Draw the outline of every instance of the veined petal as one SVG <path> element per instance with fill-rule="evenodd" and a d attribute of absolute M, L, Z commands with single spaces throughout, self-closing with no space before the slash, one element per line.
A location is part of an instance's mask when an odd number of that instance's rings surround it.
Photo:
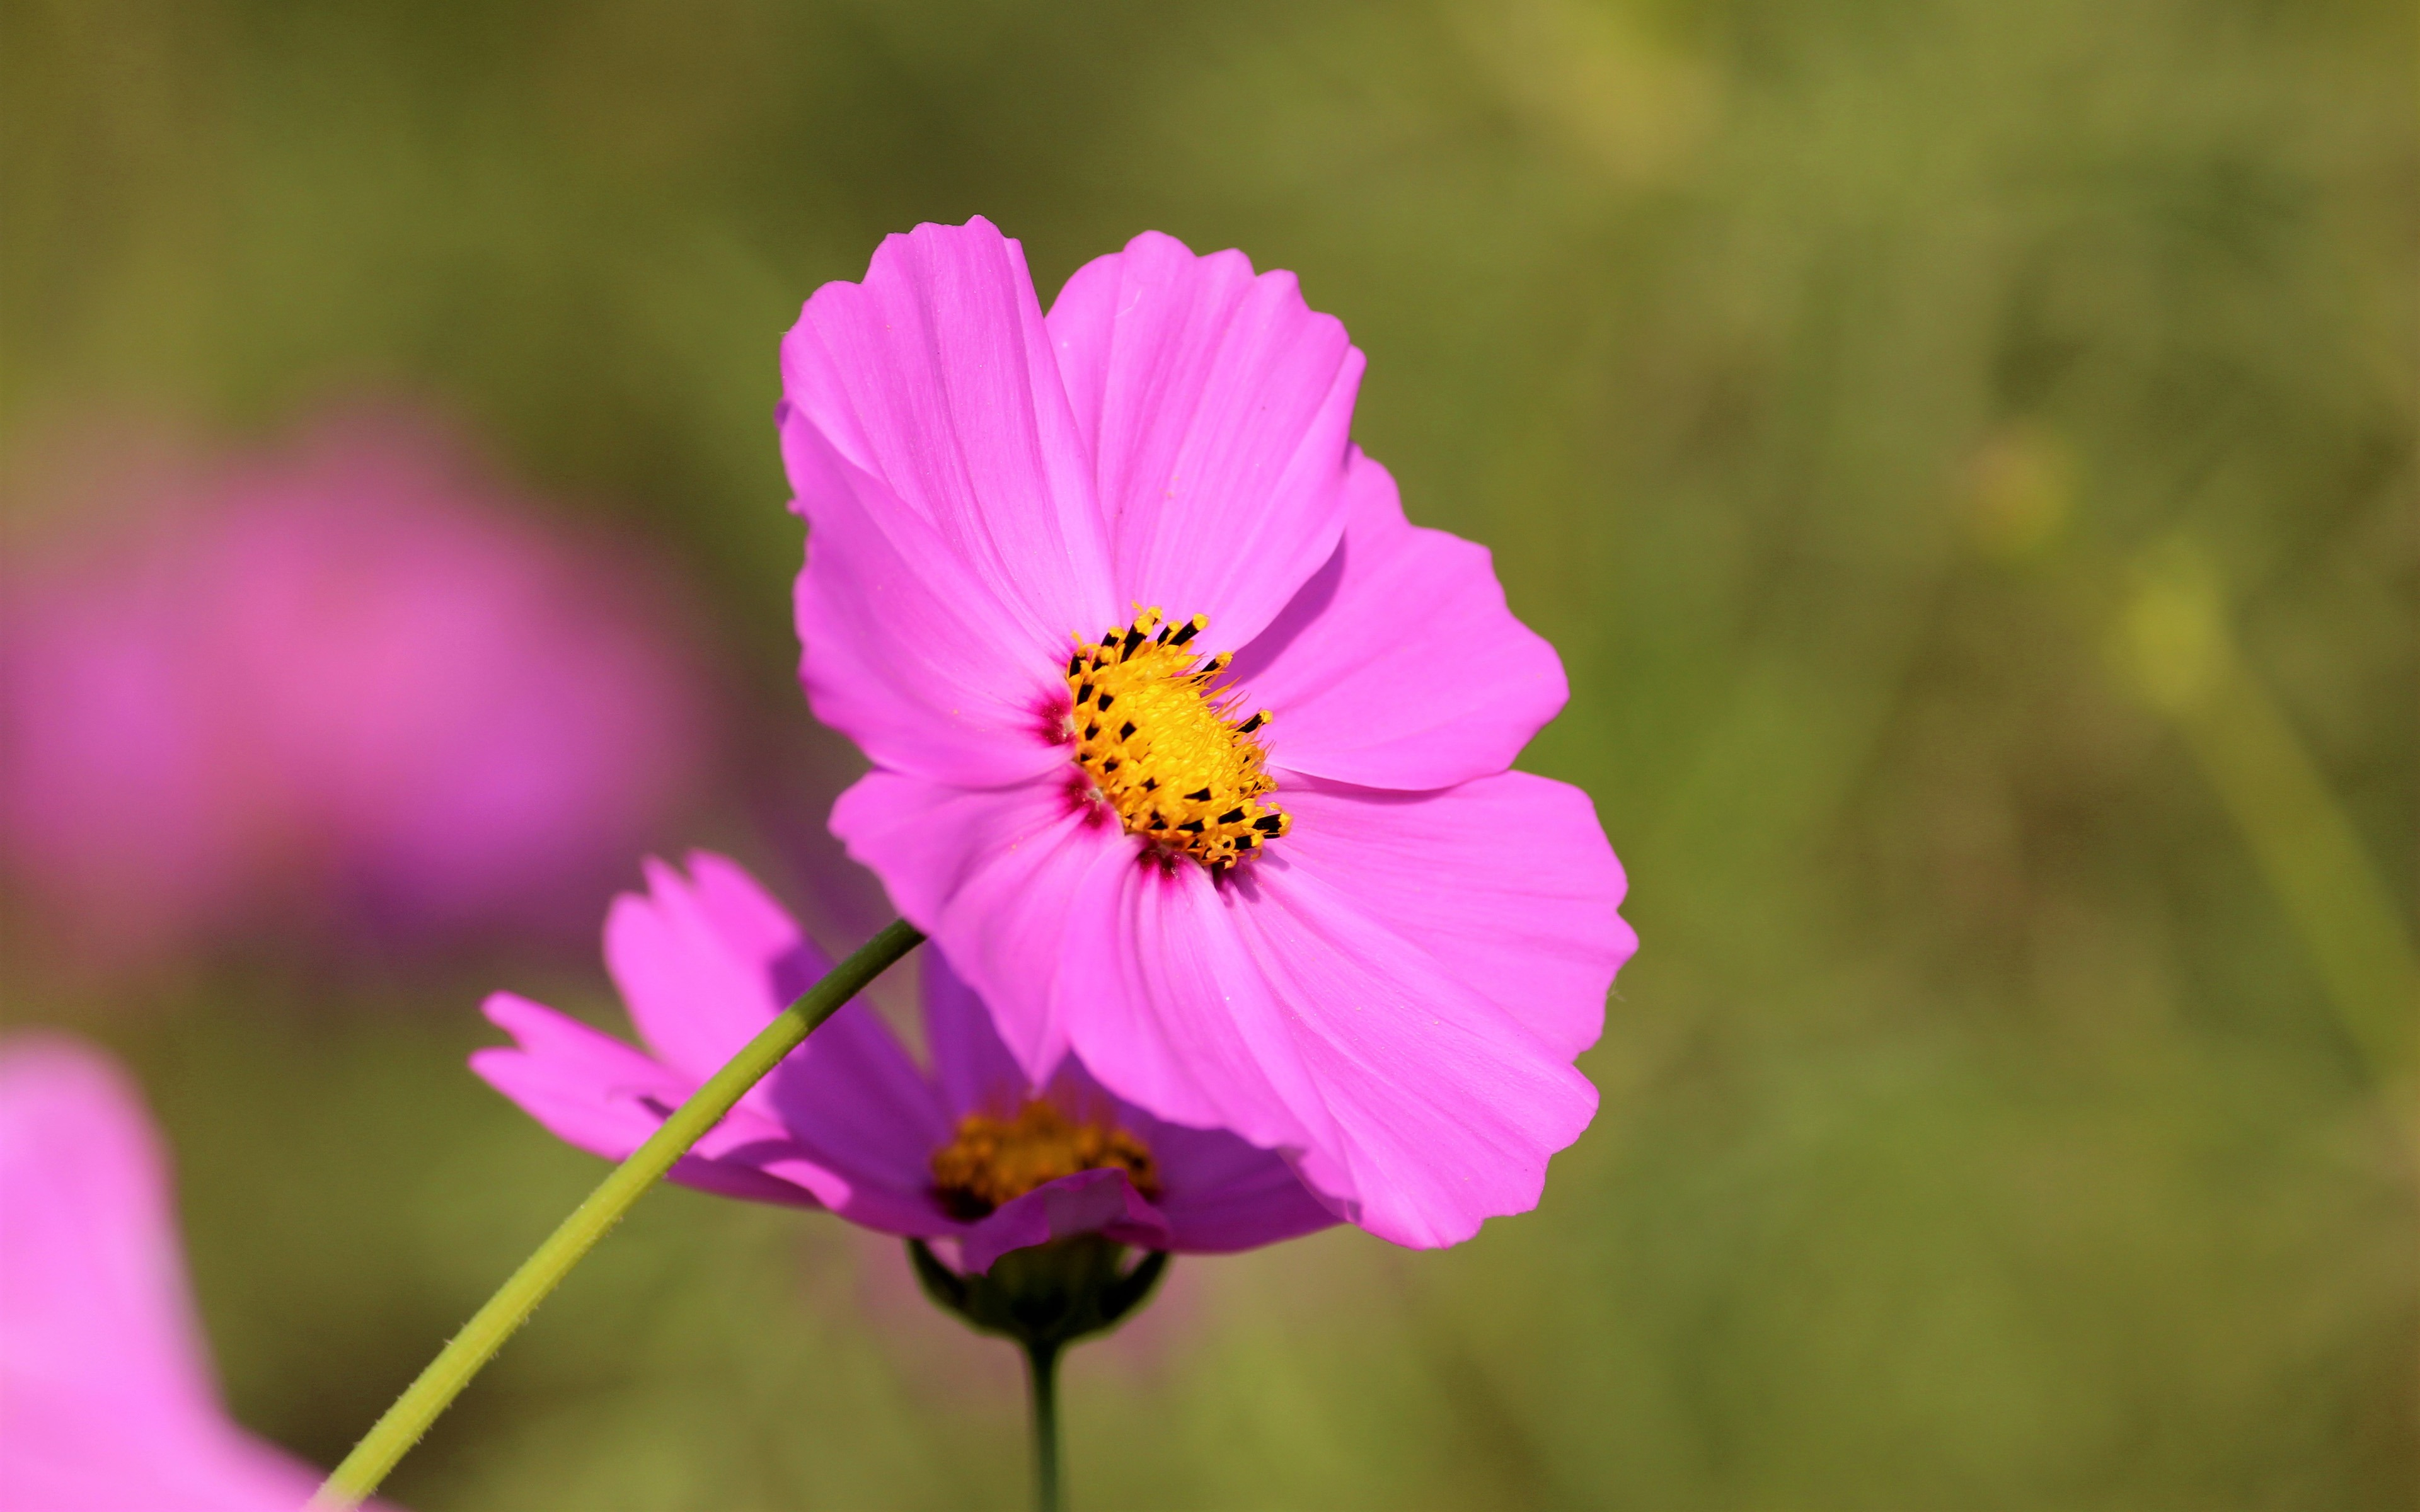
<path fill-rule="evenodd" d="M 1373 787 L 1432 790 L 1502 771 L 1566 701 L 1568 688 L 1558 655 L 1510 613 L 1485 548 L 1445 532 L 1414 527 L 1405 518 L 1392 476 L 1356 449 L 1348 474 L 1349 518 L 1337 551 L 1260 636 L 1238 652 L 1228 679 L 1249 707 L 1267 707 L 1274 717 L 1265 738 L 1275 766 Z"/>
<path fill-rule="evenodd" d="M 832 810 L 831 827 L 852 856 L 880 875 L 895 907 L 942 946 L 953 966 L 992 1010 L 993 1024 L 1032 1083 L 1039 1083 L 1064 1053 L 1065 1038 L 1053 1014 L 1053 993 L 1067 955 L 1063 944 L 1097 872 L 1131 866 L 1138 846 L 1109 815 L 1081 796 L 1081 780 L 1071 769 L 1065 777 L 990 792 L 954 788 L 877 769 L 845 792 Z"/>
<path fill-rule="evenodd" d="M 496 994 L 483 1007 L 489 1020 L 514 1036 L 516 1046 L 482 1048 L 470 1057 L 470 1068 L 564 1142 L 611 1161 L 628 1158 L 699 1085 L 634 1048 L 551 1009 L 509 994 Z M 737 1107 L 673 1166 L 670 1179 L 705 1191 L 784 1205 L 830 1205 L 846 1199 L 847 1184 L 814 1167 L 780 1122 L 744 1104 Z"/>
<path fill-rule="evenodd" d="M 1156 1209 L 1135 1191 L 1125 1170 L 1107 1168 L 1082 1171 L 1049 1182 L 1017 1197 L 968 1227 L 960 1238 L 963 1269 L 977 1273 L 987 1272 L 999 1256 L 1008 1251 L 1083 1233 L 1100 1232 L 1113 1240 L 1148 1248 L 1168 1248 L 1171 1242 L 1167 1224 Z"/>
<path fill-rule="evenodd" d="M 1120 1123 L 1143 1140 L 1154 1152 L 1163 1190 L 1153 1203 L 1167 1223 L 1175 1248 L 1190 1253 L 1231 1253 L 1295 1237 L 1336 1224 L 1340 1215 L 1305 1185 L 1283 1155 L 1252 1146 L 1226 1130 L 1189 1128 L 1163 1120 L 1132 1104 L 1120 1103 Z"/>
<path fill-rule="evenodd" d="M 1363 360 L 1336 318 L 1310 311 L 1292 273 L 1254 274 L 1248 258 L 1233 250 L 1198 258 L 1173 238 L 1148 232 L 1076 272 L 1050 309 L 1047 326 L 1109 528 L 1120 603 L 1161 604 L 1171 616 L 1210 615 L 1205 649 L 1238 647 L 1259 632 L 1331 554 L 1343 522 L 1343 462 Z"/>
<path fill-rule="evenodd" d="M 1331 876 L 1272 853 L 1238 886 L 1233 925 L 1286 1017 L 1295 1053 L 1334 1133 L 1303 1160 L 1303 1172 L 1373 1233 L 1416 1248 L 1447 1245 L 1470 1238 L 1486 1217 L 1527 1211 L 1539 1200 L 1548 1157 L 1575 1140 L 1595 1113 L 1596 1088 L 1503 1010 L 1449 974 L 1424 949 L 1374 920 L 1352 873 Z"/>
<path fill-rule="evenodd" d="M 1268 990 L 1267 980 L 1234 927 L 1235 897 L 1189 862 L 1169 868 L 1139 860 L 1100 873 L 1071 918 L 1054 1014 L 1082 1065 L 1116 1096 L 1171 1121 L 1199 1128 L 1224 1127 L 1262 1149 L 1316 1149 L 1332 1147 L 1336 1134 L 1295 1051 L 1286 1009 Z"/>
<path fill-rule="evenodd" d="M 1321 783 L 1297 783 L 1285 791 L 1295 827 L 1282 843 L 1286 860 L 1350 895 L 1363 913 L 1428 953 L 1446 972 L 1518 1021 L 1552 1054 L 1567 1060 L 1595 1042 L 1602 1031 L 1606 994 L 1616 973 L 1636 950 L 1636 933 L 1618 912 L 1627 882 L 1584 791 L 1527 773 L 1507 772 L 1432 794 L 1395 794 Z"/>
<path fill-rule="evenodd" d="M 1047 1095 L 1060 1105 L 1096 1119 L 1105 1118 L 1140 1139 L 1153 1154 L 1160 1190 L 1150 1203 L 1167 1221 L 1173 1248 L 1189 1253 L 1225 1253 L 1274 1242 L 1335 1224 L 1339 1215 L 1299 1179 L 1286 1156 L 1254 1146 L 1225 1128 L 1198 1128 L 1171 1122 L 1113 1093 L 1070 1054 L 1051 1076 Z"/>
<path fill-rule="evenodd" d="M 803 937 L 791 918 L 744 871 L 724 857 L 701 852 L 690 856 L 691 879 L 652 858 L 644 866 L 650 892 L 644 897 L 626 894 L 614 900 L 606 927 L 605 958 L 641 1036 L 667 1066 L 695 1085 L 713 1074 L 788 1003 L 830 969 L 830 958 Z"/>
<path fill-rule="evenodd" d="M 1023 635 L 1063 649 L 1069 634 L 1096 635 L 1113 610 L 1107 541 L 1090 474 L 1019 245 L 979 216 L 962 227 L 927 224 L 883 241 L 862 284 L 828 283 L 808 302 L 782 348 L 786 425 L 812 425 L 853 468 L 878 479 L 978 576 L 997 588 Z M 793 469 L 793 485 L 813 518 L 829 481 L 824 471 Z"/>
<path fill-rule="evenodd" d="M 809 527 L 806 559 L 795 591 L 802 680 L 816 717 L 851 737 L 880 765 L 975 787 L 1016 782 L 1064 761 L 1053 728 L 1069 706 L 1063 671 L 1079 621 L 1047 621 L 1019 606 L 1015 583 L 997 565 L 965 555 L 932 520 L 897 501 L 886 484 L 842 456 L 821 432 L 790 415 L 783 419 L 783 448 Z"/>
<path fill-rule="evenodd" d="M 1077 910 L 1057 1011 L 1075 1054 L 1117 1096 L 1177 1124 L 1229 1128 L 1256 1146 L 1285 1151 L 1330 1209 L 1385 1238 L 1421 1248 L 1466 1240 L 1486 1217 L 1534 1207 L 1549 1155 L 1575 1139 L 1595 1111 L 1595 1089 L 1512 1015 L 1457 980 L 1422 948 L 1375 921 L 1345 876 L 1322 876 L 1276 847 L 1219 887 L 1194 867 L 1130 866 L 1108 911 L 1094 902 Z"/>
<path fill-rule="evenodd" d="M 1012 1115 L 1031 1092 L 1032 1079 L 1002 1041 L 984 1002 L 947 962 L 939 947 L 927 943 L 921 955 L 922 995 L 928 1049 L 942 1106 L 952 1120 L 978 1110 L 999 1116 Z"/>

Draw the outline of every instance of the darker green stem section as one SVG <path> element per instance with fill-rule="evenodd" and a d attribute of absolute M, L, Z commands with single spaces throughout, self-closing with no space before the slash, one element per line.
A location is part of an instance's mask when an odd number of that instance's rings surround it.
<path fill-rule="evenodd" d="M 606 1177 L 586 1200 L 550 1236 L 443 1349 L 329 1477 L 313 1500 L 314 1509 L 350 1508 L 365 1499 L 560 1281 L 660 1178 L 757 1083 L 838 1009 L 925 937 L 902 919 L 895 921 L 804 993 L 677 1108 L 642 1146 Z"/>
<path fill-rule="evenodd" d="M 1064 1512 L 1060 1473 L 1060 1437 L 1057 1408 L 1057 1367 L 1063 1347 L 1056 1343 L 1031 1343 L 1026 1346 L 1031 1394 L 1036 1512 Z"/>
<path fill-rule="evenodd" d="M 1091 1232 L 1016 1250 L 999 1257 L 987 1273 L 961 1273 L 943 1263 L 922 1240 L 910 1239 L 907 1246 L 919 1281 L 930 1298 L 978 1330 L 1015 1339 L 1026 1352 L 1032 1394 L 1036 1504 L 1041 1512 L 1062 1512 L 1064 1498 L 1057 1400 L 1057 1366 L 1067 1345 L 1111 1329 L 1147 1301 L 1166 1269 L 1168 1254 L 1151 1250 L 1126 1269 L 1127 1247 Z"/>

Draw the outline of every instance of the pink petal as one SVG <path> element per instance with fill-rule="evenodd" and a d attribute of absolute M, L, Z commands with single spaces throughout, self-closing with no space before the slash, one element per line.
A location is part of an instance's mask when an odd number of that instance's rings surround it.
<path fill-rule="evenodd" d="M 493 994 L 482 1007 L 486 1017 L 515 1039 L 515 1047 L 484 1047 L 470 1056 L 470 1068 L 564 1142 L 609 1160 L 624 1159 L 661 1124 L 663 1114 L 654 1109 L 675 1107 L 696 1089 L 698 1082 L 661 1065 L 629 1045 L 548 1007 L 510 994 Z"/>
<path fill-rule="evenodd" d="M 784 420 L 783 449 L 809 523 L 806 563 L 797 582 L 796 608 L 804 686 L 817 718 L 849 735 L 880 765 L 977 786 L 1001 785 L 1027 778 L 1067 759 L 1057 729 L 1070 706 L 1063 671 L 1078 624 L 1097 624 L 1103 616 L 1088 608 L 1085 620 L 1042 620 L 1019 608 L 1016 587 L 961 552 L 935 524 L 898 501 L 883 483 L 840 457 L 821 433 L 793 416 Z"/>
<path fill-rule="evenodd" d="M 1138 845 L 1098 809 L 1080 798 L 1072 766 L 1066 778 L 996 791 L 970 791 L 876 769 L 845 792 L 832 810 L 831 827 L 854 858 L 879 874 L 899 912 L 941 945 L 951 964 L 990 1006 L 996 1029 L 1035 1084 L 1063 1055 L 1064 1039 L 1053 1015 L 1053 995 L 1066 953 L 1061 949 L 1094 876 L 1130 866 Z"/>
<path fill-rule="evenodd" d="M 1063 949 L 1066 964 L 1053 1012 L 1083 1065 L 1120 1098 L 1176 1123 L 1229 1129 L 1251 1144 L 1269 1149 L 1321 1149 L 1338 1137 L 1294 1046 L 1295 1029 L 1235 925 L 1235 900 L 1189 862 L 1169 869 L 1140 860 L 1099 874 L 1073 914 Z"/>
<path fill-rule="evenodd" d="M 943 1106 L 954 1120 L 969 1112 L 983 1111 L 999 1116 L 1013 1113 L 1032 1092 L 1032 1081 L 1001 1038 L 987 1008 L 949 964 L 939 947 L 928 944 L 921 956 L 922 990 L 928 1049 Z"/>
<path fill-rule="evenodd" d="M 1595 1110 L 1595 1090 L 1515 1016 L 1462 982 L 1433 954 L 1378 921 L 1348 866 L 1332 876 L 1277 847 L 1219 887 L 1195 868 L 1130 867 L 1109 908 L 1093 900 L 1077 910 L 1057 1012 L 1076 1054 L 1116 1095 L 1177 1123 L 1227 1127 L 1257 1146 L 1295 1151 L 1298 1171 L 1336 1207 L 1381 1237 L 1421 1247 L 1469 1238 L 1485 1217 L 1535 1205 L 1548 1155 L 1575 1139 Z"/>
<path fill-rule="evenodd" d="M 1349 474 L 1350 516 L 1340 548 L 1260 637 L 1239 651 L 1230 675 L 1247 707 L 1266 707 L 1275 715 L 1267 734 L 1273 765 L 1375 787 L 1430 790 L 1502 771 L 1567 699 L 1567 684 L 1554 648 L 1511 615 L 1484 548 L 1447 533 L 1410 526 L 1388 471 L 1355 450 Z"/>
<path fill-rule="evenodd" d="M 1331 1225 L 1337 1217 L 1299 1180 L 1282 1156 L 1254 1147 L 1224 1130 L 1193 1129 L 1171 1123 L 1110 1094 L 1071 1056 L 1048 1078 L 1048 1096 L 1085 1117 L 1106 1117 L 1142 1139 L 1156 1158 L 1163 1194 L 1150 1201 L 1167 1226 L 1162 1245 L 1189 1253 L 1224 1253 L 1273 1242 Z M 928 1036 L 945 1103 L 954 1110 L 1012 1111 L 1033 1090 L 1024 1072 L 999 1039 L 982 1002 L 929 945 L 923 957 Z"/>
<path fill-rule="evenodd" d="M 96 1413 L 87 1403 L 39 1396 L 8 1407 L 0 1430 L 0 1507 L 44 1512 L 293 1512 L 305 1505 L 321 1477 L 283 1452 L 224 1423 L 199 1427 L 191 1435 L 163 1433 L 157 1424 L 137 1428 L 144 1442 L 134 1443 L 126 1425 L 104 1407 Z M 388 1504 L 366 1504 L 375 1512 Z"/>
<path fill-rule="evenodd" d="M 726 858 L 700 851 L 690 856 L 691 881 L 659 861 L 647 861 L 648 896 L 622 895 L 613 903 L 606 926 L 605 957 L 643 1040 L 673 1069 L 693 1085 L 704 1082 L 763 1028 L 773 1016 L 830 969 L 830 959 L 802 935 L 788 916 L 747 873 Z"/>
<path fill-rule="evenodd" d="M 1319 784 L 1298 784 L 1284 794 L 1295 828 L 1279 845 L 1289 863 L 1334 882 L 1370 918 L 1419 947 L 1454 978 L 1518 1021 L 1550 1052 L 1567 1060 L 1596 1041 L 1602 1030 L 1606 993 L 1618 969 L 1636 951 L 1636 934 L 1617 912 L 1627 884 L 1587 795 L 1574 786 L 1512 771 L 1433 794 L 1400 795 Z"/>
<path fill-rule="evenodd" d="M 884 240 L 861 284 L 828 283 L 810 301 L 782 348 L 786 425 L 812 425 L 854 468 L 879 480 L 981 578 L 1001 589 L 1016 622 L 994 631 L 1020 630 L 1061 650 L 1042 662 L 1063 661 L 1069 633 L 1097 634 L 1113 609 L 1105 530 L 1021 248 L 979 217 L 963 226 L 924 225 Z M 812 518 L 825 477 L 812 472 L 794 481 Z"/>
<path fill-rule="evenodd" d="M 8 1380 L 54 1380 L 67 1388 L 105 1378 L 132 1407 L 157 1413 L 207 1410 L 214 1396 L 173 1231 L 165 1166 L 132 1090 L 101 1057 L 70 1041 L 46 1040 L 14 1042 L 0 1066 L 0 1187 L 8 1194 L 9 1242 L 1 1252 Z"/>
<path fill-rule="evenodd" d="M 470 1057 L 471 1069 L 563 1141 L 613 1162 L 628 1157 L 695 1088 L 699 1083 L 645 1057 L 635 1048 L 542 1005 L 500 993 L 483 1006 L 489 1019 L 514 1036 L 517 1046 L 482 1049 Z M 779 1122 L 743 1103 L 729 1115 L 672 1168 L 671 1179 L 702 1190 L 787 1206 L 846 1199 L 845 1183 L 814 1166 Z"/>
<path fill-rule="evenodd" d="M 861 1001 L 845 1005 L 782 1064 L 768 1082 L 770 1103 L 810 1161 L 847 1182 L 847 1195 L 830 1204 L 850 1220 L 889 1232 L 932 1235 L 952 1227 L 932 1196 L 931 1158 L 951 1137 L 952 1126 L 938 1095 L 879 1017 Z"/>
<path fill-rule="evenodd" d="M 289 1512 L 310 1494 L 318 1478 L 302 1465 L 240 1432 L 219 1405 L 184 1274 L 163 1158 L 133 1091 L 103 1057 L 70 1041 L 41 1038 L 16 1041 L 0 1059 L 0 1213 L 7 1217 L 7 1242 L 0 1246 L 0 1506 L 60 1512 L 107 1512 L 127 1508 L 194 1508 L 204 1512 Z"/>
<path fill-rule="evenodd" d="M 1230 1253 L 1286 1240 L 1333 1225 L 1339 1216 L 1304 1184 L 1282 1155 L 1254 1147 L 1223 1129 L 1193 1129 L 1163 1120 L 1132 1104 L 1119 1104 L 1119 1123 L 1142 1139 L 1155 1156 L 1162 1190 L 1153 1203 L 1166 1221 L 1172 1249 L 1187 1253 Z"/>
<path fill-rule="evenodd" d="M 1342 868 L 1333 875 L 1271 853 L 1235 888 L 1234 924 L 1288 1016 L 1297 1057 L 1335 1130 L 1331 1141 L 1304 1152 L 1303 1173 L 1373 1233 L 1413 1247 L 1442 1246 L 1471 1238 L 1485 1218 L 1535 1207 L 1549 1156 L 1577 1138 L 1596 1111 L 1596 1089 L 1559 1054 L 1533 1038 L 1515 1018 L 1454 979 L 1423 948 L 1377 921 L 1358 889 L 1360 876 Z"/>
<path fill-rule="evenodd" d="M 999 1256 L 1016 1249 L 1084 1233 L 1100 1232 L 1119 1242 L 1155 1249 L 1167 1249 L 1171 1242 L 1165 1221 L 1136 1191 L 1123 1169 L 1086 1170 L 1047 1183 L 1011 1201 L 970 1226 L 961 1237 L 962 1268 L 976 1274 L 987 1272 Z"/>
<path fill-rule="evenodd" d="M 1343 523 L 1342 477 L 1352 410 L 1364 362 L 1338 320 L 1309 310 L 1291 273 L 1254 275 L 1248 258 L 1233 250 L 1199 258 L 1169 236 L 1147 233 L 1076 272 L 1054 303 L 1047 322 L 1078 426 L 1092 455 L 1102 512 L 1109 522 L 1120 598 L 1163 606 L 1172 618 L 1208 613 L 1207 648 L 1236 648 L 1257 634 L 1330 555 Z"/>

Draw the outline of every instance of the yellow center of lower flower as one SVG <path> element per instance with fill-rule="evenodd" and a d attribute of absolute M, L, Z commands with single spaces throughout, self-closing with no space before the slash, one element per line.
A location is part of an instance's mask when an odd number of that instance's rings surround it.
<path fill-rule="evenodd" d="M 1075 702 L 1069 723 L 1078 764 L 1128 833 L 1144 837 L 1166 858 L 1182 854 L 1220 872 L 1288 830 L 1288 816 L 1259 798 L 1277 787 L 1264 769 L 1265 752 L 1254 735 L 1271 717 L 1265 710 L 1240 718 L 1215 682 L 1232 659 L 1225 652 L 1202 661 L 1186 648 L 1209 623 L 1201 614 L 1181 625 L 1163 624 L 1160 609 L 1151 607 L 1125 629 L 1113 628 L 1069 658 L 1066 677 Z"/>
<path fill-rule="evenodd" d="M 1110 1122 L 1074 1119 L 1050 1102 L 1028 1100 L 1013 1119 L 971 1112 L 960 1119 L 954 1139 L 931 1158 L 936 1190 L 947 1211 L 959 1219 L 975 1219 L 1049 1181 L 1090 1169 L 1124 1168 L 1140 1195 L 1154 1200 L 1161 1193 L 1152 1154 L 1141 1139 Z"/>

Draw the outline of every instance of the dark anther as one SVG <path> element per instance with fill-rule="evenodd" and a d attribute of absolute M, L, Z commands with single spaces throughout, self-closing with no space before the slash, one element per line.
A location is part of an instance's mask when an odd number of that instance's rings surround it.
<path fill-rule="evenodd" d="M 1180 646 L 1187 644 L 1203 626 L 1198 616 L 1177 630 L 1171 639 L 1171 643 Z"/>
<path fill-rule="evenodd" d="M 1146 777 L 1141 784 L 1145 791 L 1156 791 L 1158 785 L 1156 777 Z"/>
<path fill-rule="evenodd" d="M 1145 638 L 1145 633 L 1139 625 L 1128 629 L 1124 639 L 1122 650 L 1130 656 Z"/>
<path fill-rule="evenodd" d="M 1104 691 L 1098 698 L 1098 707 L 1105 711 L 1109 708 L 1114 699 L 1114 694 Z"/>
<path fill-rule="evenodd" d="M 1083 659 L 1080 653 L 1071 656 L 1068 666 L 1068 675 L 1073 676 L 1078 675 L 1083 667 Z"/>
<path fill-rule="evenodd" d="M 1202 822 L 1197 819 L 1187 821 L 1177 826 L 1180 830 L 1189 833 L 1198 834 L 1202 832 L 1205 827 Z"/>
<path fill-rule="evenodd" d="M 1166 643 L 1171 632 L 1171 626 L 1163 625 L 1158 630 L 1154 639 L 1158 643 Z"/>
<path fill-rule="evenodd" d="M 1079 707 L 1092 698 L 1093 686 L 1089 681 L 1080 685 L 1075 702 Z"/>
<path fill-rule="evenodd" d="M 1119 637 L 1115 628 L 1105 632 L 1099 643 L 1104 648 L 1115 648 L 1118 644 Z"/>
<path fill-rule="evenodd" d="M 1089 741 L 1097 738 L 1100 732 L 1100 727 L 1097 722 L 1088 724 L 1085 734 L 1085 739 Z"/>
<path fill-rule="evenodd" d="M 1241 808 L 1235 808 L 1218 816 L 1218 822 L 1223 825 L 1238 822 L 1244 818 L 1245 810 Z"/>
<path fill-rule="evenodd" d="M 1248 734 L 1254 732 L 1265 722 L 1267 716 L 1265 710 L 1254 714 L 1237 727 L 1238 733 Z"/>
<path fill-rule="evenodd" d="M 1197 801 L 1208 801 L 1212 795 L 1210 789 L 1206 787 L 1185 795 L 1188 800 Z"/>
<path fill-rule="evenodd" d="M 1120 764 L 1119 760 L 1113 756 L 1103 761 L 1103 771 L 1114 771 Z"/>
<path fill-rule="evenodd" d="M 1281 814 L 1268 814 L 1261 817 L 1253 821 L 1253 827 L 1270 835 L 1276 835 L 1282 826 L 1284 820 Z"/>
<path fill-rule="evenodd" d="M 1138 727 L 1130 720 L 1123 724 L 1120 731 L 1120 739 L 1130 738 L 1135 733 Z"/>

